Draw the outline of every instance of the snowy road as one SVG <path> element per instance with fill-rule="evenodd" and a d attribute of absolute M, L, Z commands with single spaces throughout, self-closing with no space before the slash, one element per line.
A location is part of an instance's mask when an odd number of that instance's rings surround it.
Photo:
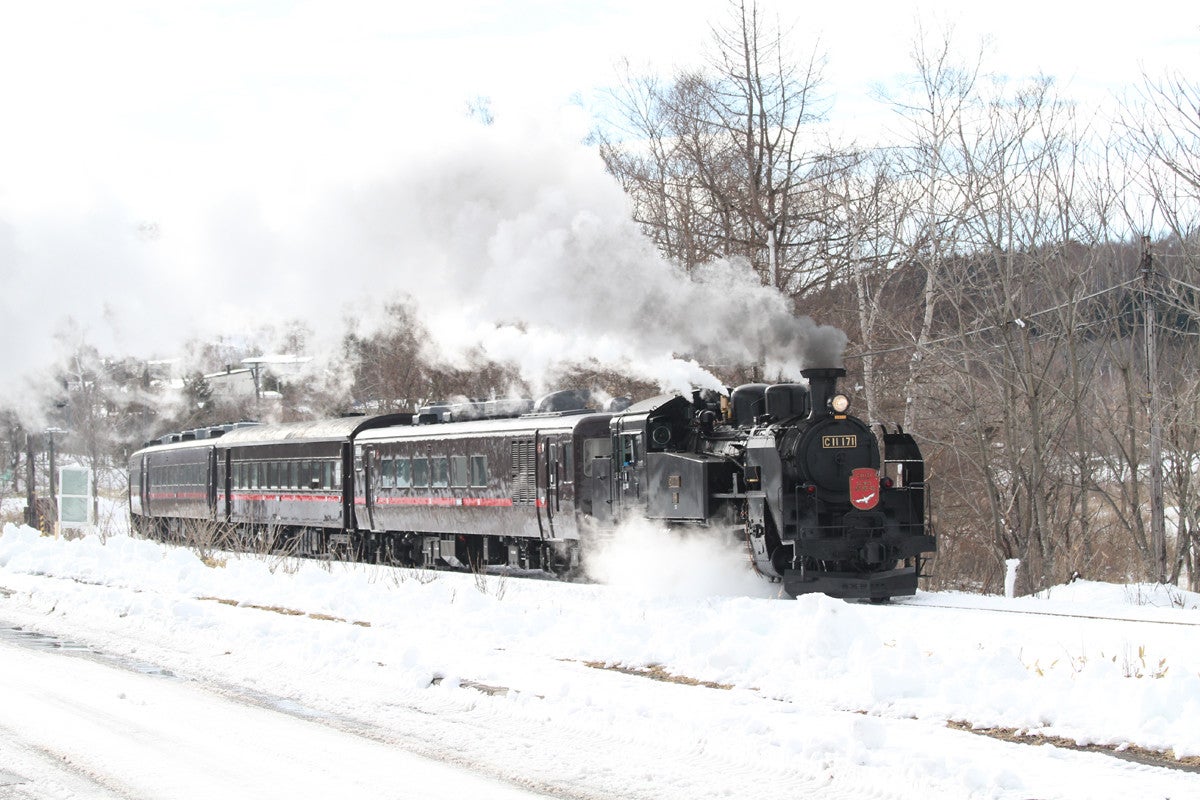
<path fill-rule="evenodd" d="M 188 551 L 135 540 L 57 542 L 8 528 L 0 538 L 0 624 L 73 640 L 79 647 L 32 647 L 27 634 L 0 635 L 0 797 L 330 797 L 511 797 L 544 795 L 574 800 L 792 797 L 825 800 L 1185 798 L 1200 796 L 1200 775 L 1037 742 L 1040 735 L 1104 747 L 1132 747 L 1190 757 L 1200 753 L 1200 652 L 1191 595 L 1164 609 L 1127 601 L 1124 586 L 1061 590 L 1052 601 L 921 595 L 910 606 L 855 606 L 816 597 L 799 601 L 650 594 L 626 588 L 411 573 L 383 568 L 234 558 L 214 569 Z M 1048 611 L 1121 611 L 1133 621 L 981 613 L 979 609 L 921 608 L 920 602 Z M 951 727 L 949 723 L 1030 731 L 1032 744 L 1002 741 Z"/>
<path fill-rule="evenodd" d="M 0 675 L 8 701 L 0 712 L 0 734 L 29 758 L 40 758 L 6 797 L 238 798 L 301 797 L 509 798 L 541 796 L 408 752 L 413 749 L 494 772 L 505 769 L 496 753 L 507 753 L 514 782 L 540 775 L 546 791 L 563 798 L 757 796 L 759 792 L 818 798 L 907 798 L 911 793 L 889 789 L 890 777 L 873 769 L 832 786 L 832 775 L 759 763 L 753 739 L 742 741 L 742 717 L 796 716 L 796 709 L 770 701 L 699 687 L 650 681 L 643 677 L 570 663 L 545 664 L 528 672 L 526 684 L 569 682 L 588 686 L 617 708 L 643 715 L 656 705 L 670 709 L 670 720 L 649 718 L 641 731 L 607 710 L 600 716 L 532 709 L 532 714 L 502 713 L 485 700 L 508 689 L 454 678 L 446 691 L 415 702 L 382 704 L 373 720 L 357 719 L 223 682 L 204 685 L 140 661 L 110 656 L 77 641 L 30 635 L 0 618 Z M 859 715 L 836 713 L 822 725 L 864 728 Z M 56 787 L 73 779 L 87 788 L 65 793 Z M 538 759 L 524 771 L 531 749 Z M 247 676 L 247 684 L 258 683 L 262 676 Z M 536 706 L 546 698 L 530 696 Z"/>
<path fill-rule="evenodd" d="M 443 798 L 484 797 L 512 799 L 538 796 L 441 763 L 417 757 L 369 737 L 338 729 L 335 720 L 311 719 L 222 695 L 193 682 L 88 658 L 86 652 L 49 646 L 41 639 L 31 648 L 11 636 L 0 636 L 0 661 L 3 665 L 4 702 L 0 710 L 0 759 L 6 774 L 0 781 L 0 798 L 112 797 L 185 799 L 300 797 Z"/>

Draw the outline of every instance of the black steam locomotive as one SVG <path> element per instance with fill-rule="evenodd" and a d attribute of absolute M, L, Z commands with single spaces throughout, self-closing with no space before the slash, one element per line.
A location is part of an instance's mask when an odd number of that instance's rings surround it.
<path fill-rule="evenodd" d="M 782 585 L 790 596 L 817 591 L 836 597 L 878 600 L 914 593 L 935 539 L 927 533 L 923 459 L 913 438 L 901 431 L 883 434 L 883 452 L 868 426 L 848 413 L 848 398 L 835 390 L 841 369 L 806 369 L 808 384 L 742 385 L 725 398 L 711 393 L 660 396 L 617 410 L 591 412 L 578 392 L 558 392 L 539 401 L 466 402 L 425 407 L 421 412 L 285 424 L 228 426 L 164 437 L 132 455 L 130 462 L 130 507 L 134 528 L 144 535 L 182 539 L 202 528 L 229 542 L 279 548 L 300 555 L 329 556 L 425 567 L 481 568 L 497 564 L 573 576 L 583 567 L 590 540 L 634 517 L 739 539 L 757 571 Z"/>

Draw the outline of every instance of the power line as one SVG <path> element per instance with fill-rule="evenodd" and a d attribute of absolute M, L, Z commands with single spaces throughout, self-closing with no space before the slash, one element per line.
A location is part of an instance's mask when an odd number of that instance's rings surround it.
<path fill-rule="evenodd" d="M 1121 283 L 1063 303 L 1004 321 L 951 335 L 922 342 L 914 342 L 889 348 L 864 352 L 845 356 L 846 359 L 860 359 L 866 357 L 904 351 L 920 346 L 929 346 L 941 344 L 963 338 L 1001 329 L 1011 325 L 1025 327 L 1026 321 L 1085 302 L 1115 291 L 1126 288 L 1139 282 L 1141 278 L 1134 278 Z"/>

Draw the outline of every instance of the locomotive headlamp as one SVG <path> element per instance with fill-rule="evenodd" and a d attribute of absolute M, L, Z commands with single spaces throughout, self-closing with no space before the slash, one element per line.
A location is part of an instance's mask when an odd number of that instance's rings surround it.
<path fill-rule="evenodd" d="M 848 409 L 850 402 L 848 396 L 841 394 L 837 394 L 830 398 L 829 404 L 832 411 L 838 414 L 844 414 Z"/>

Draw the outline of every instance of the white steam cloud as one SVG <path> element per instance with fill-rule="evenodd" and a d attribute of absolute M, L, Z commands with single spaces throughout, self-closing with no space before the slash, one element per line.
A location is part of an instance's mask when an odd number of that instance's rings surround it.
<path fill-rule="evenodd" d="M 402 158 L 323 155 L 311 172 L 279 181 L 278 170 L 252 176 L 212 175 L 214 183 L 121 201 L 94 185 L 79 193 L 71 205 L 0 203 L 1 312 L 17 335 L 0 341 L 0 366 L 11 375 L 45 367 L 55 354 L 50 332 L 68 316 L 81 336 L 107 353 L 175 357 L 192 337 L 232 337 L 297 318 L 312 330 L 312 354 L 332 353 L 348 322 L 364 334 L 383 328 L 386 303 L 410 297 L 443 357 L 457 360 L 473 348 L 518 365 L 524 378 L 536 386 L 558 365 L 577 363 L 617 367 L 667 388 L 718 385 L 703 363 L 762 363 L 770 373 L 794 378 L 805 365 L 839 365 L 845 337 L 840 331 L 792 314 L 787 297 L 760 285 L 744 264 L 719 261 L 687 275 L 660 257 L 629 217 L 627 200 L 592 148 L 581 144 L 583 125 L 566 116 L 536 123 L 499 121 L 491 127 L 465 123 L 431 134 L 422 146 L 409 145 Z"/>
<path fill-rule="evenodd" d="M 577 138 L 541 126 L 479 128 L 443 145 L 440 156 L 395 178 L 366 185 L 348 202 L 335 203 L 330 214 L 340 215 L 347 240 L 369 246 L 371 257 L 359 264 L 369 270 L 361 279 L 390 281 L 412 295 L 445 352 L 452 355 L 480 345 L 491 357 L 517 363 L 525 379 L 535 383 L 556 363 L 577 362 L 616 365 L 666 388 L 719 385 L 694 359 L 727 363 L 763 363 L 769 372 L 795 377 L 804 365 L 839 365 L 846 336 L 838 330 L 792 314 L 787 297 L 760 284 L 744 263 L 715 262 L 688 274 L 661 258 L 630 218 L 627 200 L 592 149 L 578 144 Z"/>
<path fill-rule="evenodd" d="M 584 569 L 590 579 L 645 596 L 665 596 L 681 598 L 700 598 L 712 596 L 744 596 L 772 598 L 780 595 L 781 585 L 772 583 L 754 572 L 744 544 L 725 540 L 712 530 L 670 530 L 648 520 L 632 520 L 619 525 L 615 532 L 595 542 L 589 541 Z"/>

